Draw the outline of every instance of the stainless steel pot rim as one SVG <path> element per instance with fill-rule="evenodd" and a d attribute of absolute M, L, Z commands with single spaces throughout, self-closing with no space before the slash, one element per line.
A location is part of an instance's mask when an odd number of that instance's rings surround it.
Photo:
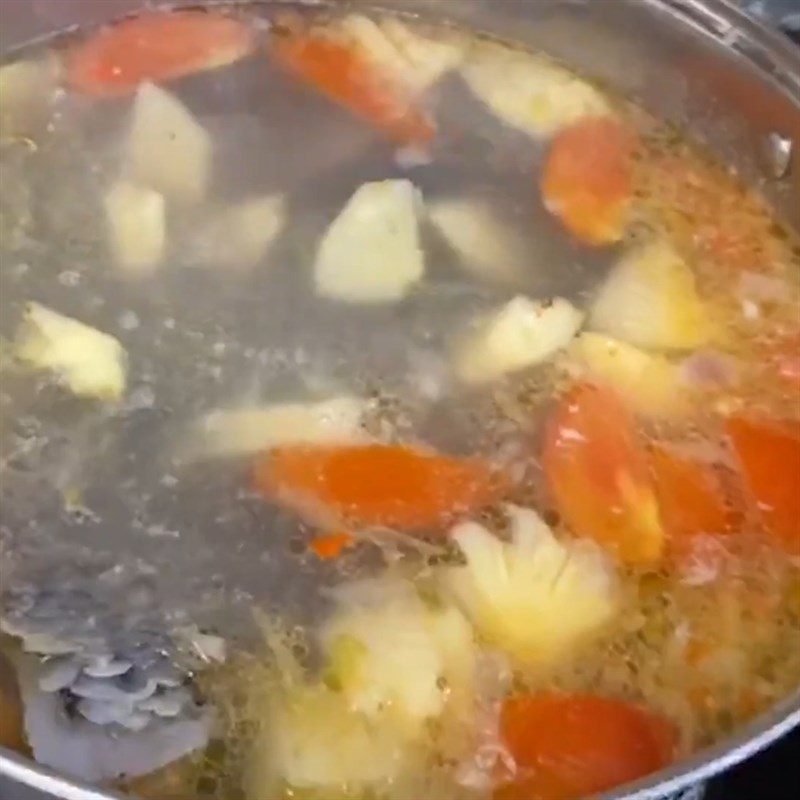
<path fill-rule="evenodd" d="M 728 0 L 640 0 L 641 4 L 652 7 L 655 13 L 671 14 L 700 32 L 733 49 L 750 61 L 762 74 L 780 87 L 800 110 L 800 50 L 778 32 L 768 29 L 763 23 L 748 16 Z M 596 800 L 662 800 L 709 779 L 759 752 L 800 724 L 800 689 L 730 737 L 640 781 L 599 795 Z M 0 747 L 0 777 L 61 800 L 124 800 L 125 796 L 112 790 L 93 787 L 53 771 Z M 270 0 L 270 2 L 300 2 L 310 5 L 327 5 L 332 0 Z M 397 10 L 397 0 L 376 0 L 365 4 L 373 7 L 390 6 Z M 155 4 L 173 6 L 198 5 L 197 0 L 174 0 Z M 205 0 L 205 4 L 228 3 L 232 0 Z M 414 13 L 414 0 L 408 0 L 408 11 Z M 525 0 L 493 0 L 500 3 L 521 2 Z M 565 0 L 575 4 L 582 4 L 588 0 Z M 233 0 L 245 5 L 252 0 Z"/>

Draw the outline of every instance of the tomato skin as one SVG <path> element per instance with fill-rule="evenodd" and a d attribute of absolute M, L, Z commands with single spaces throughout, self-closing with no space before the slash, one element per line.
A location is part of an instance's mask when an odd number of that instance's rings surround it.
<path fill-rule="evenodd" d="M 344 551 L 355 544 L 356 540 L 354 536 L 346 532 L 333 532 L 335 533 L 325 534 L 315 537 L 310 543 L 309 547 L 316 556 L 322 560 L 334 560 L 341 556 Z"/>
<path fill-rule="evenodd" d="M 507 699 L 501 713 L 501 737 L 516 762 L 519 778 L 512 784 L 497 790 L 494 800 L 574 800 L 627 783 L 663 768 L 674 758 L 677 737 L 674 727 L 660 716 L 630 703 L 587 693 L 539 692 Z"/>
<path fill-rule="evenodd" d="M 342 526 L 346 529 L 388 527 L 403 530 L 422 530 L 444 526 L 458 516 L 467 515 L 500 499 L 509 487 L 503 476 L 485 462 L 475 459 L 452 458 L 400 446 L 369 445 L 336 447 L 294 447 L 278 448 L 256 465 L 254 476 L 256 489 L 267 498 L 292 508 L 316 524 Z"/>
<path fill-rule="evenodd" d="M 249 27 L 231 18 L 219 14 L 196 11 L 147 12 L 103 29 L 68 52 L 66 59 L 67 81 L 72 88 L 83 93 L 100 97 L 116 97 L 131 93 L 144 81 L 160 82 L 176 79 L 198 71 L 232 63 L 250 52 L 254 45 L 254 35 Z"/>
<path fill-rule="evenodd" d="M 715 535 L 729 533 L 732 528 L 732 514 L 726 501 L 726 491 L 719 475 L 712 465 L 679 454 L 675 449 L 659 443 L 650 450 L 650 461 L 665 528 L 673 542 L 699 535 Z"/>
<path fill-rule="evenodd" d="M 726 430 L 739 463 L 753 511 L 759 517 L 776 544 L 791 555 L 800 556 L 800 427 L 773 422 L 759 421 L 745 417 L 731 417 L 726 424 Z"/>
<path fill-rule="evenodd" d="M 603 117 L 589 117 L 574 124 L 557 135 L 546 158 L 540 186 L 545 205 L 579 241 L 592 245 L 603 245 L 618 241 L 624 232 L 628 208 L 632 197 L 632 157 L 636 141 L 632 131 L 615 119 Z"/>
<path fill-rule="evenodd" d="M 576 386 L 562 398 L 546 429 L 542 461 L 550 492 L 562 517 L 575 533 L 595 540 L 627 563 L 646 564 L 657 561 L 663 553 L 665 536 L 645 452 L 633 419 L 613 390 L 584 382 Z"/>
<path fill-rule="evenodd" d="M 328 98 L 366 120 L 392 138 L 403 144 L 426 144 L 435 136 L 435 128 L 429 118 L 415 104 L 408 91 L 395 80 L 384 74 L 352 48 L 322 37 L 298 35 L 278 38 L 274 41 L 273 54 L 277 62 L 292 75 L 313 87 Z"/>

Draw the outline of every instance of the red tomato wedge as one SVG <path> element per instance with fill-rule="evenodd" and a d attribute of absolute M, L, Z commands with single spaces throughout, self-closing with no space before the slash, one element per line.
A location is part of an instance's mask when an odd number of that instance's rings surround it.
<path fill-rule="evenodd" d="M 294 509 L 311 522 L 341 526 L 345 528 L 386 527 L 404 530 L 418 530 L 441 527 L 456 517 L 469 514 L 500 499 L 507 490 L 507 484 L 501 475 L 488 464 L 479 460 L 452 458 L 400 446 L 367 445 L 343 447 L 290 447 L 277 449 L 257 464 L 255 471 L 255 486 L 265 497 Z"/>
<path fill-rule="evenodd" d="M 512 698 L 505 702 L 501 715 L 501 734 L 517 765 L 519 780 L 495 792 L 495 800 L 575 800 L 630 782 L 660 769 L 668 764 L 674 756 L 677 736 L 674 727 L 662 717 L 630 703 L 590 694 L 570 694 L 554 692 L 541 692 Z"/>
<path fill-rule="evenodd" d="M 337 533 L 326 534 L 315 537 L 310 544 L 310 548 L 321 560 L 333 560 L 341 556 L 344 550 L 355 544 L 356 540 L 354 536 L 346 532 L 339 532 Z"/>
<path fill-rule="evenodd" d="M 624 233 L 628 209 L 632 198 L 632 157 L 636 142 L 634 134 L 629 128 L 613 119 L 602 117 L 591 117 L 580 121 L 558 134 L 547 155 L 541 181 L 541 192 L 545 205 L 579 241 L 592 245 L 602 245 L 618 241 Z"/>
<path fill-rule="evenodd" d="M 664 526 L 674 543 L 687 538 L 704 534 L 711 535 L 724 534 L 731 531 L 732 515 L 726 496 L 726 491 L 718 473 L 712 465 L 679 454 L 675 449 L 665 445 L 657 445 L 652 449 L 650 461 Z"/>
<path fill-rule="evenodd" d="M 800 428 L 779 423 L 759 421 L 742 417 L 732 417 L 726 424 L 727 432 L 740 465 L 751 502 L 776 544 L 791 554 L 800 556 Z"/>
<path fill-rule="evenodd" d="M 435 136 L 435 127 L 424 111 L 417 107 L 410 92 L 396 80 L 383 72 L 353 48 L 320 36 L 305 35 L 275 38 L 273 49 L 275 60 L 293 76 L 311 86 L 334 102 L 367 121 L 393 139 L 403 144 L 426 144 Z"/>
<path fill-rule="evenodd" d="M 546 429 L 542 463 L 551 494 L 561 515 L 575 533 L 595 540 L 627 563 L 644 564 L 656 561 L 662 556 L 665 538 L 646 454 L 632 417 L 613 391 L 585 382 L 573 388 L 561 401 Z"/>
<path fill-rule="evenodd" d="M 89 95 L 114 97 L 131 93 L 143 82 L 161 82 L 175 79 L 197 72 L 229 64 L 247 55 L 254 48 L 254 34 L 248 26 L 232 18 L 219 14 L 196 11 L 150 12 L 123 21 L 103 29 L 68 52 L 66 59 L 67 81 L 72 88 Z"/>

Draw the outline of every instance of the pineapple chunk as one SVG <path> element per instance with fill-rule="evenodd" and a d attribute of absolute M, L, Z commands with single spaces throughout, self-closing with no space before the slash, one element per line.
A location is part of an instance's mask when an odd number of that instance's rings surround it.
<path fill-rule="evenodd" d="M 250 455 L 276 447 L 293 444 L 312 444 L 319 445 L 352 444 L 367 441 L 368 437 L 362 426 L 362 420 L 367 407 L 367 401 L 354 397 L 343 396 L 316 403 L 289 403 L 247 407 L 216 411 L 207 415 L 198 425 L 190 451 L 205 457 L 230 457 Z"/>
<path fill-rule="evenodd" d="M 327 231 L 319 246 L 315 266 L 316 292 L 325 297 L 355 303 L 382 303 L 401 300 L 424 274 L 424 260 L 421 248 L 417 214 L 421 199 L 419 191 L 408 180 L 387 180 L 365 184 L 358 189 Z"/>
<path fill-rule="evenodd" d="M 151 274 L 163 259 L 166 241 L 166 212 L 164 197 L 154 190 L 138 186 L 121 180 L 113 186 L 105 198 L 105 208 L 111 248 L 116 263 L 123 272 L 133 276 L 141 276 Z"/>
<path fill-rule="evenodd" d="M 374 721 L 352 710 L 345 695 L 322 686 L 300 686 L 291 688 L 284 697 L 270 703 L 264 727 L 254 742 L 245 774 L 245 787 L 248 798 L 255 800 L 283 796 L 282 789 L 288 785 L 293 791 L 321 790 L 320 797 L 331 798 L 360 796 L 370 788 L 383 786 L 391 782 L 408 762 L 409 743 L 384 714 Z"/>
<path fill-rule="evenodd" d="M 382 709 L 389 709 L 414 732 L 425 719 L 438 717 L 445 705 L 446 696 L 441 687 L 442 678 L 463 688 L 470 682 L 474 656 L 471 630 L 456 609 L 427 609 L 409 581 L 390 578 L 377 578 L 344 585 L 336 591 L 337 610 L 321 630 L 321 642 L 333 668 L 329 675 L 347 696 L 351 708 L 373 717 Z"/>
<path fill-rule="evenodd" d="M 226 240 L 227 246 L 219 250 L 219 261 L 224 265 L 239 265 L 250 266 L 257 263 L 267 252 L 271 245 L 286 225 L 286 199 L 280 195 L 269 196 L 250 198 L 234 205 L 223 214 L 218 223 L 221 242 Z"/>
<path fill-rule="evenodd" d="M 449 31 L 435 38 L 424 36 L 397 18 L 389 18 L 376 22 L 361 14 L 349 14 L 338 24 L 337 29 L 349 42 L 357 47 L 383 72 L 391 75 L 414 92 L 421 92 L 433 85 L 445 74 L 458 66 L 466 53 L 468 38 L 459 32 Z"/>
<path fill-rule="evenodd" d="M 128 175 L 133 181 L 159 191 L 170 201 L 188 204 L 199 202 L 205 196 L 210 179 L 212 146 L 211 138 L 185 105 L 167 91 L 152 84 L 145 83 L 139 88 L 136 97 L 126 151 Z"/>
<path fill-rule="evenodd" d="M 454 199 L 438 201 L 430 206 L 428 214 L 430 220 L 459 257 L 461 266 L 473 277 L 498 284 L 518 284 L 523 280 L 528 256 L 520 238 L 515 230 L 499 221 L 488 205 L 476 200 Z"/>
<path fill-rule="evenodd" d="M 464 522 L 454 528 L 451 534 L 466 556 L 467 566 L 446 568 L 444 580 L 455 600 L 485 639 L 521 663 L 549 665 L 608 622 L 616 610 L 615 577 L 608 561 L 596 545 L 586 540 L 558 541 L 534 510 L 510 507 L 512 541 L 504 543 L 479 523 Z"/>
<path fill-rule="evenodd" d="M 34 134 L 46 117 L 51 104 L 59 73 L 58 62 L 54 57 L 38 60 L 24 60 L 10 63 L 0 67 L 0 135 L 5 136 L 24 136 Z"/>
<path fill-rule="evenodd" d="M 40 304 L 33 302 L 28 304 L 23 320 L 16 337 L 15 349 L 16 357 L 22 362 L 35 368 L 51 370 L 58 374 L 63 384 L 76 395 L 117 401 L 124 392 L 126 384 L 126 354 L 118 340 L 111 336 L 76 320 L 62 315 Z"/>
<path fill-rule="evenodd" d="M 613 387 L 634 410 L 648 416 L 671 416 L 686 411 L 689 402 L 688 387 L 682 379 L 680 368 L 662 355 L 648 353 L 622 341 L 598 333 L 584 332 L 575 339 L 568 353 L 592 377 Z"/>
<path fill-rule="evenodd" d="M 534 301 L 522 296 L 517 296 L 499 310 L 482 319 L 457 347 L 455 357 L 455 371 L 464 382 L 477 383 L 490 381 L 508 373 L 520 370 L 544 361 L 569 344 L 582 324 L 583 314 L 567 300 L 558 297 L 550 303 Z"/>
<path fill-rule="evenodd" d="M 698 295 L 692 270 L 665 240 L 656 239 L 629 252 L 613 270 L 601 288 L 590 310 L 590 325 L 592 329 L 644 348 L 671 350 L 693 349 L 708 343 L 712 336 L 713 329 L 708 310 Z"/>
<path fill-rule="evenodd" d="M 552 135 L 583 117 L 591 115 L 608 115 L 610 111 L 607 101 L 595 88 L 549 60 L 493 42 L 481 41 L 473 46 L 461 68 L 461 74 L 473 93 L 504 123 L 534 137 L 544 137 Z"/>
<path fill-rule="evenodd" d="M 230 268 L 248 268 L 257 264 L 267 253 L 284 228 L 287 220 L 286 200 L 283 195 L 276 194 L 249 198 L 228 206 L 212 209 L 192 231 L 189 237 L 189 250 L 194 261 L 203 266 Z"/>

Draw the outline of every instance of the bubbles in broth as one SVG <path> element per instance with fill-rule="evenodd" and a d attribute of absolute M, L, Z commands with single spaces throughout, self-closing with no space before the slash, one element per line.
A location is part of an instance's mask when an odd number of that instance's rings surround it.
<path fill-rule="evenodd" d="M 647 775 L 726 735 L 794 690 L 800 670 L 800 355 L 799 245 L 754 192 L 671 128 L 544 56 L 451 27 L 401 17 L 255 6 L 141 15 L 22 50 L 0 67 L 0 203 L 2 320 L 0 448 L 5 669 L 0 694 L 0 742 L 76 777 L 143 797 L 354 800 L 580 797 Z"/>

